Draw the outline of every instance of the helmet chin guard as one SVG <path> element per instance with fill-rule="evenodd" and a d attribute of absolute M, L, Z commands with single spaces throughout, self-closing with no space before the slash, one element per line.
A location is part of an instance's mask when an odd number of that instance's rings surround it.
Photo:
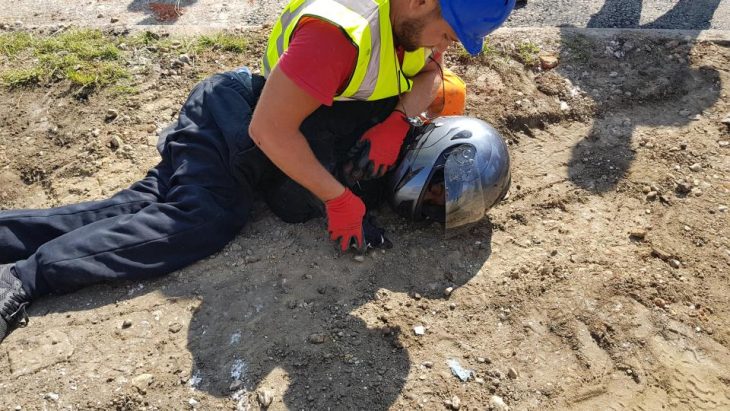
<path fill-rule="evenodd" d="M 391 202 L 396 212 L 412 220 L 435 219 L 445 223 L 446 235 L 450 236 L 481 220 L 489 209 L 505 197 L 510 184 L 510 162 L 507 147 L 499 133 L 484 121 L 474 118 L 458 116 L 436 118 L 429 124 L 418 128 L 404 146 L 402 158 L 395 170 L 390 181 L 392 192 Z M 444 205 L 440 206 L 441 213 L 433 212 L 436 206 L 427 204 L 425 194 L 431 184 L 442 176 L 445 190 Z"/>

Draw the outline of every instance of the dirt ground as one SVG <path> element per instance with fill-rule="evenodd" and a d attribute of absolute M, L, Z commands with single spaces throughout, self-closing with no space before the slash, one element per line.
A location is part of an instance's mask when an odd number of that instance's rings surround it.
<path fill-rule="evenodd" d="M 141 283 L 98 285 L 69 295 L 44 298 L 31 305 L 31 324 L 12 333 L 0 346 L 0 409 L 162 410 L 175 409 L 495 409 L 730 409 L 730 248 L 727 207 L 730 200 L 730 126 L 722 121 L 730 115 L 730 47 L 721 43 L 653 39 L 636 35 L 594 39 L 564 32 L 562 36 L 505 35 L 492 39 L 488 51 L 479 59 L 451 53 L 448 65 L 469 83 L 468 114 L 488 120 L 503 133 L 511 148 L 513 183 L 509 199 L 490 211 L 488 219 L 459 237 L 444 239 L 439 225 L 409 223 L 383 208 L 377 212 L 395 248 L 370 252 L 362 262 L 337 254 L 326 238 L 323 219 L 293 226 L 281 222 L 259 204 L 251 222 L 222 252 L 163 278 Z M 65 81 L 0 92 L 0 209 L 48 207 L 101 198 L 129 185 L 157 162 L 156 133 L 173 119 L 191 87 L 205 75 L 242 65 L 257 66 L 265 34 L 254 32 L 246 53 L 209 52 L 191 56 L 191 64 L 173 64 L 181 52 L 174 47 L 126 49 L 125 56 L 134 72 L 135 92 L 120 94 L 106 88 L 79 100 Z M 561 59 L 556 69 L 542 71 L 537 54 L 553 53 Z M 464 383 L 451 372 L 454 360 L 471 373 Z"/>

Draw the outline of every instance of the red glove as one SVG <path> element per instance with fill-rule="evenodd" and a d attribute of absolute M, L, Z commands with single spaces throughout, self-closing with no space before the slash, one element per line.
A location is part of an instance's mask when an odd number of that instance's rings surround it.
<path fill-rule="evenodd" d="M 363 136 L 349 153 L 352 159 L 352 166 L 347 166 L 345 169 L 349 179 L 354 181 L 362 179 L 381 177 L 395 164 L 402 144 L 410 127 L 405 114 L 399 111 L 393 111 L 387 119 L 367 130 Z"/>
<path fill-rule="evenodd" d="M 326 211 L 328 222 L 328 230 L 330 234 L 330 239 L 337 242 L 341 251 L 346 252 L 354 238 L 358 249 L 362 249 L 364 244 L 363 239 L 363 218 L 365 214 L 365 206 L 361 199 L 346 188 L 343 194 L 335 198 L 325 202 Z"/>

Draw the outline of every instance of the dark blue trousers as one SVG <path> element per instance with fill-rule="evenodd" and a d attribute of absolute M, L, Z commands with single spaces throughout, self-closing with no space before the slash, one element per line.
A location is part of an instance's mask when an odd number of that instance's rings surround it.
<path fill-rule="evenodd" d="M 0 212 L 0 263 L 15 263 L 14 268 L 26 291 L 33 297 L 54 293 L 66 293 L 88 285 L 108 280 L 142 280 L 172 272 L 218 251 L 238 233 L 249 217 L 255 190 L 260 189 L 275 213 L 287 221 L 300 222 L 322 214 L 321 204 L 306 190 L 282 174 L 253 143 L 248 135 L 248 126 L 264 79 L 252 77 L 245 69 L 213 76 L 196 85 L 182 108 L 176 125 L 166 137 L 161 162 L 142 179 L 108 199 L 41 210 L 15 210 Z M 349 148 L 369 127 L 382 120 L 391 112 L 396 100 L 389 101 L 357 103 L 337 103 L 332 107 L 322 107 L 305 120 L 302 129 L 319 160 L 333 170 Z"/>

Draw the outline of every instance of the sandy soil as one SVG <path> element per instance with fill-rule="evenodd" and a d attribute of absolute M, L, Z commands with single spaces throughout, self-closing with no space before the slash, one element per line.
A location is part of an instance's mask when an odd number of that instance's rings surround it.
<path fill-rule="evenodd" d="M 721 121 L 730 114 L 730 49 L 727 45 L 630 37 L 594 39 L 571 35 L 528 38 L 561 58 L 559 67 L 544 72 L 520 51 L 527 35 L 492 39 L 493 52 L 475 60 L 452 54 L 449 65 L 468 81 L 468 113 L 494 123 L 510 144 L 513 163 L 513 187 L 509 199 L 491 211 L 488 220 L 459 237 L 443 240 L 439 226 L 406 223 L 384 207 L 378 213 L 396 247 L 370 252 L 362 263 L 336 253 L 326 239 L 323 220 L 297 225 L 283 224 L 262 206 L 257 207 L 252 223 L 220 253 L 164 278 L 142 283 L 99 285 L 70 295 L 45 298 L 32 304 L 30 325 L 12 333 L 0 347 L 0 409 L 369 409 L 730 409 L 730 247 L 727 222 L 730 127 Z M 264 35 L 252 32 L 253 40 L 245 55 L 213 52 L 193 56 L 192 65 L 172 66 L 178 50 L 127 50 L 130 67 L 138 67 L 136 93 L 119 96 L 106 89 L 77 101 L 64 81 L 33 89 L 0 89 L 0 208 L 46 207 L 105 197 L 141 177 L 156 161 L 156 133 L 172 120 L 190 88 L 205 75 L 244 64 L 256 66 Z M 451 372 L 451 359 L 472 373 L 464 383 Z"/>

